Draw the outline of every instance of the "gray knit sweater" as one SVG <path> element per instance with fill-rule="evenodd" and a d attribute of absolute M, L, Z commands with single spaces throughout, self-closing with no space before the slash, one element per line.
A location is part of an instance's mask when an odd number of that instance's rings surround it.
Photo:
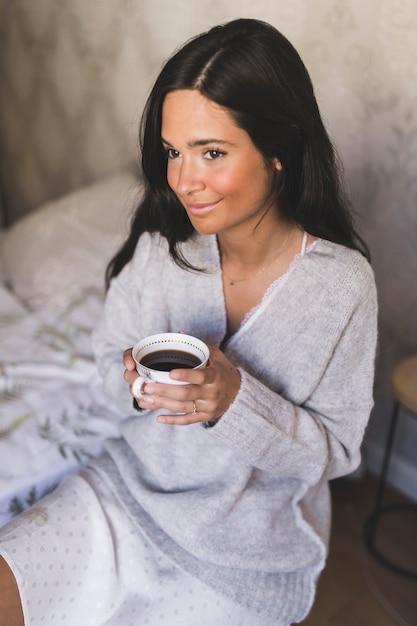
<path fill-rule="evenodd" d="M 134 412 L 123 374 L 122 351 L 150 333 L 182 330 L 218 347 L 226 333 L 226 315 L 216 237 L 197 235 L 182 247 L 187 260 L 206 270 L 205 274 L 182 270 L 169 258 L 166 241 L 158 235 L 143 234 L 133 259 L 111 283 L 102 318 L 94 335 L 94 351 L 108 391 L 130 415 L 121 424 L 123 439 L 107 442 L 108 455 L 98 463 L 124 507 L 151 540 L 185 570 L 240 603 L 276 619 L 278 625 L 302 621 L 313 602 L 317 578 L 325 563 L 331 515 L 328 481 L 353 471 L 360 462 L 360 447 L 373 402 L 372 394 L 377 326 L 376 293 L 373 274 L 367 261 L 356 251 L 318 239 L 303 257 L 297 257 L 286 275 L 271 286 L 260 305 L 248 317 L 223 348 L 226 355 L 241 371 L 241 387 L 234 401 L 216 425 L 207 429 L 200 425 L 170 426 L 157 423 L 155 412 Z"/>

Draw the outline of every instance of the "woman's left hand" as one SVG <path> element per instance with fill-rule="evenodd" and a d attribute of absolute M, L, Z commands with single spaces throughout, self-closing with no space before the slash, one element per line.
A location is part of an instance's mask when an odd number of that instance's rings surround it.
<path fill-rule="evenodd" d="M 161 413 L 158 417 L 159 423 L 182 425 L 209 421 L 221 417 L 233 401 L 239 389 L 241 380 L 239 371 L 219 349 L 210 346 L 210 357 L 206 367 L 198 370 L 184 369 L 172 370 L 171 375 L 172 379 L 190 383 L 186 385 L 173 385 L 150 382 L 144 384 L 141 398 L 137 400 L 141 408 L 154 410 L 163 409 L 175 412 L 168 414 Z"/>

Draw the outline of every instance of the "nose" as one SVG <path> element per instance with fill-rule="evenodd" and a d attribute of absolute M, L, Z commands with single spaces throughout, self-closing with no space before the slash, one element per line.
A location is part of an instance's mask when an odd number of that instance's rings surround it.
<path fill-rule="evenodd" d="M 184 196 L 190 195 L 194 192 L 204 189 L 205 185 L 200 169 L 196 163 L 194 163 L 192 159 L 182 159 L 180 164 L 178 164 L 177 176 L 176 178 L 175 189 L 178 194 Z"/>

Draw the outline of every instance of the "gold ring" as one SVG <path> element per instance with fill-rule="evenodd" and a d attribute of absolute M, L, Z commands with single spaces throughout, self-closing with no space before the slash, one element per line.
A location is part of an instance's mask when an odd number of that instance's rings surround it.
<path fill-rule="evenodd" d="M 193 414 L 195 415 L 197 414 L 197 410 L 196 403 L 197 402 L 193 401 Z"/>

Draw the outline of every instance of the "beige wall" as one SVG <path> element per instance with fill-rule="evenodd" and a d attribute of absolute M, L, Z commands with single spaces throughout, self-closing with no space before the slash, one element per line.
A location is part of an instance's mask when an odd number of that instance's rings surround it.
<path fill-rule="evenodd" d="M 376 407 L 367 436 L 366 456 L 369 466 L 378 468 L 390 408 L 389 373 L 396 360 L 417 350 L 417 20 L 417 0 L 241 0 L 20 0 L 0 0 L 0 159 L 3 202 L 11 219 L 24 213 L 45 201 L 102 175 L 130 165 L 136 158 L 136 135 L 140 112 L 148 89 L 164 57 L 184 39 L 217 22 L 237 15 L 260 17 L 270 21 L 291 39 L 302 55 L 312 76 L 323 115 L 344 159 L 349 186 L 360 217 L 359 225 L 371 245 L 379 292 L 381 334 L 376 391 Z M 416 483 L 417 420 L 408 419 L 399 438 L 397 465 L 398 481 Z"/>

